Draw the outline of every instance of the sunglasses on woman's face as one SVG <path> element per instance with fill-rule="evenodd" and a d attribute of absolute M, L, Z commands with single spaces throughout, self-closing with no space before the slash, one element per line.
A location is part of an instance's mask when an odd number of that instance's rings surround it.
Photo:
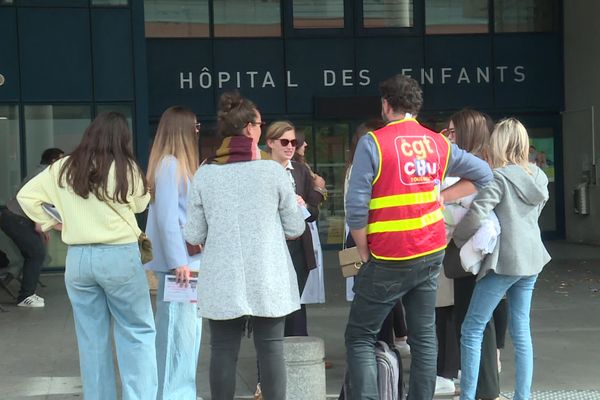
<path fill-rule="evenodd" d="M 292 147 L 296 147 L 297 143 L 297 140 L 295 139 L 290 140 L 288 139 L 276 139 L 279 140 L 282 146 L 285 147 L 287 147 L 289 143 L 290 145 L 291 143 Z"/>

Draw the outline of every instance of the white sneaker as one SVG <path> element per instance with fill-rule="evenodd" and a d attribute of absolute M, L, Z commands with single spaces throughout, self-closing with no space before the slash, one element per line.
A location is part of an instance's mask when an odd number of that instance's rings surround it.
<path fill-rule="evenodd" d="M 45 306 L 44 300 L 38 296 L 34 294 L 29 296 L 17 304 L 17 306 L 22 307 L 40 308 Z"/>
<path fill-rule="evenodd" d="M 436 376 L 435 396 L 442 395 L 451 395 L 455 394 L 456 391 L 455 386 L 453 380 L 449 379 L 440 376 Z"/>
<path fill-rule="evenodd" d="M 32 296 L 33 296 L 37 299 L 41 301 L 41 302 L 45 304 L 45 302 L 44 298 L 41 297 L 34 293 Z"/>

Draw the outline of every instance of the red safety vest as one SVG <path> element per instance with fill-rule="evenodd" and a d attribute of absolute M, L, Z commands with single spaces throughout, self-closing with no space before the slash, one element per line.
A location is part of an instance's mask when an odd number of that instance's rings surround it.
<path fill-rule="evenodd" d="M 367 230 L 368 245 L 372 255 L 378 259 L 391 260 L 405 260 L 415 258 L 440 251 L 446 247 L 446 234 L 439 194 L 441 183 L 444 179 L 449 157 L 450 145 L 445 137 L 421 126 L 415 119 L 410 118 L 392 122 L 380 129 L 369 133 L 373 138 L 378 149 L 379 157 L 379 169 L 373 183 Z"/>

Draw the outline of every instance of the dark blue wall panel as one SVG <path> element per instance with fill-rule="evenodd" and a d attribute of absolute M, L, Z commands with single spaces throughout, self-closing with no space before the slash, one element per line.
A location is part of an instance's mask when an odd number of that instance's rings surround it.
<path fill-rule="evenodd" d="M 26 102 L 33 101 L 92 101 L 92 79 L 89 18 L 89 10 L 85 9 L 51 8 L 24 8 L 19 10 L 18 20 L 21 70 L 22 100 Z"/>
<path fill-rule="evenodd" d="M 545 109 L 562 110 L 563 91 L 561 43 L 558 36 L 550 35 L 520 34 L 522 35 L 498 36 L 494 38 L 495 49 L 494 60 L 496 65 L 510 66 L 504 72 L 503 82 L 497 76 L 497 83 L 495 89 L 495 107 L 500 108 L 508 108 Z"/>
<path fill-rule="evenodd" d="M 406 37 L 404 38 L 365 38 L 356 40 L 357 78 L 357 90 L 359 95 L 379 95 L 378 88 L 379 83 L 403 71 L 407 75 L 409 75 L 419 81 L 420 72 L 423 66 L 423 38 Z"/>
<path fill-rule="evenodd" d="M 16 102 L 19 98 L 19 70 L 17 42 L 16 12 L 14 8 L 0 8 L 0 73 L 4 76 L 5 82 L 0 88 L 0 101 L 11 101 Z"/>
<path fill-rule="evenodd" d="M 131 18 L 129 9 L 92 9 L 92 43 L 94 74 L 94 94 L 96 101 L 129 101 L 133 99 L 133 75 L 131 33 Z"/>
<path fill-rule="evenodd" d="M 445 36 L 433 36 L 425 38 L 425 72 L 431 73 L 429 77 L 423 76 L 424 98 L 424 108 L 428 110 L 449 110 L 458 109 L 466 106 L 478 109 L 487 109 L 493 105 L 493 85 L 494 69 L 492 63 L 492 44 L 489 36 Z"/>
<path fill-rule="evenodd" d="M 287 88 L 288 108 L 288 113 L 313 113 L 313 96 L 350 96 L 356 94 L 355 87 L 356 80 L 355 73 L 354 42 L 352 38 L 345 39 L 291 39 L 286 41 L 286 70 L 290 71 L 290 83 Z"/>
<path fill-rule="evenodd" d="M 151 117 L 159 117 L 165 109 L 172 105 L 177 104 L 185 106 L 193 110 L 197 115 L 215 115 L 214 89 L 211 76 L 211 85 L 205 88 L 201 86 L 200 77 L 203 67 L 212 74 L 213 68 L 212 46 L 210 40 L 158 40 L 147 40 L 147 60 L 149 91 L 149 113 Z"/>

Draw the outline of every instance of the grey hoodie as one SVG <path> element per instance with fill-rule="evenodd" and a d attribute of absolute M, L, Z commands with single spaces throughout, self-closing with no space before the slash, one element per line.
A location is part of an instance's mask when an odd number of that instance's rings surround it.
<path fill-rule="evenodd" d="M 478 278 L 482 277 L 490 271 L 494 271 L 499 274 L 517 276 L 528 276 L 538 274 L 551 259 L 542 242 L 538 221 L 540 213 L 548 198 L 548 180 L 543 171 L 531 163 L 528 172 L 518 165 L 510 165 L 493 170 L 494 180 L 480 191 L 467 214 L 457 226 L 453 236 L 455 242 L 460 248 L 474 234 L 491 211 L 495 212 L 499 220 L 501 228 L 500 237 L 493 252 L 484 259 Z"/>

